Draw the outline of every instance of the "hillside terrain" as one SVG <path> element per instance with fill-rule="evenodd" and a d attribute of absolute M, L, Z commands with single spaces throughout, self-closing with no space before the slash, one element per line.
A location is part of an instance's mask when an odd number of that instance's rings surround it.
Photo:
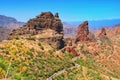
<path fill-rule="evenodd" d="M 12 17 L 8 17 L 3 15 L 0 15 L 0 41 L 6 39 L 11 31 L 11 30 L 15 29 L 24 25 L 24 22 L 20 22 L 16 20 L 16 19 Z"/>
<path fill-rule="evenodd" d="M 11 30 L 7 28 L 3 27 L 0 27 L 0 41 L 1 41 L 7 38 L 9 33 L 10 33 Z"/>
<path fill-rule="evenodd" d="M 23 26 L 24 22 L 20 22 L 16 20 L 16 19 L 12 17 L 8 17 L 3 15 L 0 15 L 0 26 L 4 27 L 8 27 L 9 29 L 12 28 L 14 29 L 17 28 L 21 26 Z"/>
<path fill-rule="evenodd" d="M 99 30 L 96 34 L 91 33 L 89 29 L 89 22 L 87 21 L 84 22 L 77 27 L 76 30 L 77 31 L 75 37 L 69 38 L 65 38 L 64 35 L 64 31 L 62 22 L 59 18 L 59 17 L 58 13 L 54 14 L 54 15 L 50 12 L 42 12 L 42 13 L 34 18 L 29 20 L 23 27 L 20 27 L 11 31 L 9 35 L 7 40 L 3 40 L 0 44 L 0 79 L 3 80 L 120 80 L 120 30 L 120 26 L 112 27 L 108 29 L 104 28 L 104 27 Z"/>
<path fill-rule="evenodd" d="M 89 30 L 94 33 L 96 33 L 100 28 L 105 27 L 110 28 L 108 27 L 118 26 L 120 23 L 120 19 L 110 19 L 106 20 L 91 20 L 87 21 L 89 22 Z M 63 22 L 64 28 L 64 37 L 67 38 L 74 38 L 77 34 L 77 27 L 78 27 L 80 23 L 81 25 L 83 21 L 78 21 L 74 22 Z"/>

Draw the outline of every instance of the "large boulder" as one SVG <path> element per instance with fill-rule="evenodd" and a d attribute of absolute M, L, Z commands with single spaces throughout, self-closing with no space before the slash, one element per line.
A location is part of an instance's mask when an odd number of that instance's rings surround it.
<path fill-rule="evenodd" d="M 88 25 L 88 21 L 86 21 L 84 22 L 78 26 L 78 31 L 75 39 L 75 43 L 82 42 L 91 41 L 89 37 L 88 38 L 89 32 Z"/>

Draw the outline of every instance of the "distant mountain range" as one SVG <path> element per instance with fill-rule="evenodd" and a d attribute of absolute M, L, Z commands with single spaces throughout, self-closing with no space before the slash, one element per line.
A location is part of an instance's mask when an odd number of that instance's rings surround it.
<path fill-rule="evenodd" d="M 120 19 L 109 19 L 107 20 L 91 20 L 87 21 L 89 22 L 89 28 L 92 29 L 100 28 L 104 26 L 114 26 L 120 24 Z M 16 28 L 24 25 L 25 23 L 26 22 L 21 22 L 16 20 L 15 18 L 2 15 L 0 15 L 0 27 Z M 63 22 L 64 27 L 67 28 L 65 27 L 70 27 L 77 28 L 78 26 L 79 25 L 83 22 L 85 21 L 77 21 L 69 22 L 65 21 L 67 22 Z"/>
<path fill-rule="evenodd" d="M 88 21 L 88 25 L 91 32 L 92 31 L 94 33 L 96 33 L 96 31 L 103 27 L 113 27 L 119 25 L 120 25 L 120 19 L 113 19 L 109 20 L 98 20 Z M 75 22 L 63 22 L 64 30 L 64 37 L 74 37 L 75 36 L 77 31 L 77 27 L 83 22 L 85 21 L 77 21 Z"/>
<path fill-rule="evenodd" d="M 8 34 L 8 32 L 9 32 L 13 29 L 15 29 L 24 25 L 26 23 L 18 21 L 15 19 L 15 18 L 2 15 L 0 15 L 0 36 Z M 92 20 L 88 21 L 89 25 L 89 29 L 93 31 L 94 30 L 96 30 L 100 28 L 106 26 L 104 27 L 111 26 L 120 25 L 120 19 L 111 19 L 107 20 Z M 64 31 L 65 37 L 72 37 L 76 35 L 78 25 L 79 25 L 84 21 L 79 21 L 69 22 L 65 21 L 67 22 L 62 22 L 64 27 Z M 8 31 L 6 32 L 3 31 Z M 5 28 L 2 28 L 3 27 Z"/>
<path fill-rule="evenodd" d="M 89 22 L 89 28 L 91 29 L 95 29 L 100 28 L 106 26 L 107 27 L 108 26 L 112 26 L 119 25 L 120 23 L 120 19 L 109 19 L 107 20 L 91 20 L 87 21 Z M 85 21 L 78 21 L 74 22 L 63 22 L 65 28 L 66 26 L 69 27 L 78 27 L 78 25 L 79 25 L 83 22 Z"/>
<path fill-rule="evenodd" d="M 5 27 L 0 27 L 0 41 L 6 39 L 7 38 L 9 33 L 10 33 L 11 30 Z"/>
<path fill-rule="evenodd" d="M 13 28 L 13 29 L 18 27 L 23 26 L 24 22 L 20 22 L 16 20 L 16 19 L 12 17 L 8 17 L 3 15 L 0 15 L 0 26 L 2 27 Z"/>
<path fill-rule="evenodd" d="M 7 38 L 8 34 L 10 33 L 12 29 L 15 29 L 24 25 L 25 23 L 24 22 L 20 22 L 16 20 L 16 19 L 12 17 L 8 17 L 3 15 L 0 15 L 0 41 Z"/>

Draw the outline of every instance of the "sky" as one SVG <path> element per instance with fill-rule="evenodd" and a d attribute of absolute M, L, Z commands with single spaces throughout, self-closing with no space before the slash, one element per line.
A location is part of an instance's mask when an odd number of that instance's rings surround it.
<path fill-rule="evenodd" d="M 54 15 L 57 11 L 58 12 L 61 20 L 64 21 L 76 21 L 91 20 L 95 20 L 112 19 L 116 19 L 120 18 L 120 0 L 0 0 L 0 15 L 4 15 L 16 18 L 19 21 L 26 22 L 31 18 L 33 18 L 38 15 L 42 12 L 44 12 L 51 11 Z"/>

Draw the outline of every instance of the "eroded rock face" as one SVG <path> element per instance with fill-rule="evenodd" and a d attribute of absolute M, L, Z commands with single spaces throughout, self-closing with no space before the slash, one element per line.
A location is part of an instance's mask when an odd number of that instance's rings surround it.
<path fill-rule="evenodd" d="M 54 16 L 51 12 L 42 12 L 40 15 L 36 16 L 36 18 L 31 19 L 22 27 L 12 31 L 10 34 L 9 39 L 11 39 L 16 36 L 26 35 L 33 36 L 40 34 L 39 36 L 39 40 L 44 39 L 43 42 L 44 40 L 50 42 L 52 45 L 52 43 L 57 44 L 53 47 L 59 49 L 63 47 L 64 47 L 63 34 L 63 25 L 60 19 L 59 18 L 58 14 L 57 12 Z M 45 36 L 40 36 L 43 35 Z"/>
<path fill-rule="evenodd" d="M 65 49 L 66 51 L 74 55 L 74 56 L 78 56 L 78 54 L 73 47 L 69 46 L 68 45 Z"/>
<path fill-rule="evenodd" d="M 106 34 L 106 29 L 103 27 L 98 35 L 98 39 L 102 41 L 108 40 L 107 33 Z"/>
<path fill-rule="evenodd" d="M 103 27 L 101 30 L 100 34 L 98 36 L 104 35 L 108 35 L 106 33 L 106 29 Z"/>
<path fill-rule="evenodd" d="M 57 12 L 54 16 L 57 18 L 59 18 L 59 16 Z"/>
<path fill-rule="evenodd" d="M 62 33 L 63 31 L 63 26 L 60 19 L 59 20 L 58 13 L 57 13 L 55 17 L 51 12 L 42 12 L 40 15 L 36 16 L 36 18 L 31 19 L 22 27 L 18 29 L 11 31 L 13 32 L 9 34 L 12 36 L 17 35 L 21 35 L 28 34 L 33 35 L 41 33 L 42 30 L 46 29 L 50 29 L 54 30 L 59 33 Z"/>
<path fill-rule="evenodd" d="M 88 25 L 88 21 L 86 21 L 84 22 L 78 26 L 78 30 L 77 35 L 75 39 L 75 43 L 87 41 L 90 41 L 89 36 L 88 38 L 89 32 Z"/>
<path fill-rule="evenodd" d="M 38 35 L 35 35 L 39 37 L 37 37 L 41 43 L 42 42 L 49 44 L 52 48 L 56 49 L 60 49 L 64 47 L 65 43 L 63 39 L 63 34 L 59 34 L 53 30 L 47 29 L 48 30 L 43 30 L 43 33 L 42 33 Z M 42 35 L 42 36 L 41 37 L 41 35 Z"/>

